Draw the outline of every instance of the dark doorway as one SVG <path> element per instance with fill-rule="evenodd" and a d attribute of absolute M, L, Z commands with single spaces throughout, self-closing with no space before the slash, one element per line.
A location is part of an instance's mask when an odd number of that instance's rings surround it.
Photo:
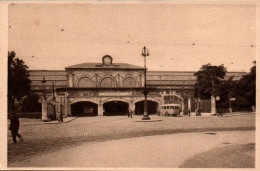
<path fill-rule="evenodd" d="M 153 101 L 148 100 L 147 102 L 147 106 L 148 114 L 157 114 L 157 111 L 158 103 Z M 140 101 L 136 103 L 135 104 L 135 114 L 138 115 L 143 115 L 144 111 L 144 101 Z"/>
<path fill-rule="evenodd" d="M 112 116 L 127 115 L 129 105 L 128 104 L 128 103 L 120 101 L 110 101 L 112 102 L 108 102 L 103 105 L 104 109 L 104 116 Z"/>
<path fill-rule="evenodd" d="M 97 116 L 98 105 L 94 103 L 90 102 L 78 102 L 71 105 L 71 110 L 72 116 L 80 116 L 78 117 L 85 116 Z"/>

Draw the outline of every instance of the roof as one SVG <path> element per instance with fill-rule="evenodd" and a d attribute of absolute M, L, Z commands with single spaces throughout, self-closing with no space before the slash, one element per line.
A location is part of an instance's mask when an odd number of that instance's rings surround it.
<path fill-rule="evenodd" d="M 101 68 L 104 69 L 144 69 L 144 67 L 142 67 L 130 64 L 124 63 L 114 63 L 108 66 L 106 65 L 101 64 L 103 63 L 82 63 L 80 64 L 74 65 L 66 67 L 65 69 L 97 69 Z"/>

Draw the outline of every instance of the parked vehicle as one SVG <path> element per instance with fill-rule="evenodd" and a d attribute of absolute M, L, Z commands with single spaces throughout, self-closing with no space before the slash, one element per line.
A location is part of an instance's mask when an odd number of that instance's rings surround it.
<path fill-rule="evenodd" d="M 166 105 L 161 105 L 161 114 L 166 115 L 164 116 L 169 116 L 171 115 L 176 116 L 180 115 L 181 105 L 179 104 L 164 104 Z"/>

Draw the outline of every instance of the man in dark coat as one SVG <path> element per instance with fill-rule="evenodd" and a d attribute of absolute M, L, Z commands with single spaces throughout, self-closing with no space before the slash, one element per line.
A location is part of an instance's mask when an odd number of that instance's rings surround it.
<path fill-rule="evenodd" d="M 18 134 L 19 126 L 20 125 L 19 118 L 14 114 L 16 113 L 11 113 L 10 124 L 9 130 L 11 130 L 11 132 L 14 144 L 15 143 L 17 143 L 16 136 L 20 138 L 22 141 L 22 138 L 20 134 Z"/>

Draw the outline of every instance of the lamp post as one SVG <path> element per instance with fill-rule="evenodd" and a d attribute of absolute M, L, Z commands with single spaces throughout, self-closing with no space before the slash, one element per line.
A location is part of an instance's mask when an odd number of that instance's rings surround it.
<path fill-rule="evenodd" d="M 56 100 L 54 92 L 55 91 L 54 88 L 54 83 L 52 80 L 52 96 L 53 106 L 54 112 L 53 119 L 56 120 L 56 101 L 54 100 Z"/>
<path fill-rule="evenodd" d="M 44 98 L 43 96 L 42 107 L 42 121 L 48 121 L 47 110 L 47 103 L 46 98 L 47 100 L 46 95 L 45 84 L 47 81 L 46 82 L 45 77 L 43 77 L 42 81 L 41 81 L 43 85 L 43 91 L 44 95 L 43 93 Z"/>
<path fill-rule="evenodd" d="M 146 57 L 149 56 L 149 52 L 147 48 L 145 46 L 142 50 L 142 55 L 144 58 L 144 70 L 145 68 L 144 73 L 144 92 L 143 90 L 144 98 L 145 98 L 144 101 L 144 112 L 142 120 L 150 120 L 149 113 L 148 115 L 147 108 L 147 96 L 149 92 L 147 91 L 146 78 L 146 70 L 147 72 L 146 63 Z"/>
<path fill-rule="evenodd" d="M 43 90 L 44 96 L 44 100 L 46 100 L 46 95 L 45 84 L 47 81 L 46 82 L 45 78 L 44 76 L 42 81 L 41 81 L 43 85 Z"/>
<path fill-rule="evenodd" d="M 60 98 L 60 122 L 63 122 L 63 117 L 62 114 L 63 116 L 62 109 L 62 100 L 63 100 L 61 96 Z"/>

